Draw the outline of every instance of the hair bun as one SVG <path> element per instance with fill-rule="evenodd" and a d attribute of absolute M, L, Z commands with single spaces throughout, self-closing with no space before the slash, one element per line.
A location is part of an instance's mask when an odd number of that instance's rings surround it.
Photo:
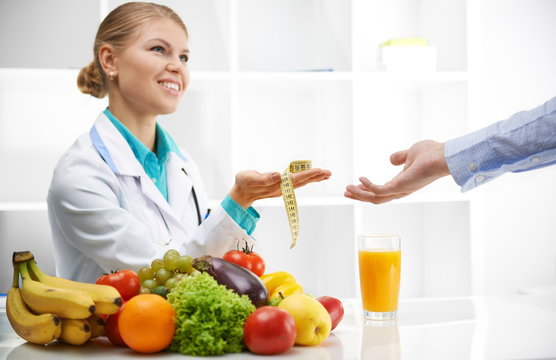
<path fill-rule="evenodd" d="M 90 95 L 98 98 L 102 98 L 106 96 L 107 92 L 104 78 L 100 72 L 99 72 L 98 68 L 94 62 L 91 62 L 90 64 L 82 68 L 79 73 L 77 79 L 77 85 L 80 91 L 85 94 L 90 94 Z"/>

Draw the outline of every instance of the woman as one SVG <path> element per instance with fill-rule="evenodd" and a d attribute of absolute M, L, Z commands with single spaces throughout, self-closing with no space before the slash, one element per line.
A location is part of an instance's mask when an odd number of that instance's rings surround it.
<path fill-rule="evenodd" d="M 58 276 L 93 283 L 102 273 L 125 268 L 137 270 L 172 248 L 194 257 L 206 254 L 218 256 L 235 247 L 237 239 L 246 238 L 254 229 L 259 216 L 251 206 L 256 199 L 280 196 L 280 174 L 276 172 L 261 174 L 255 171 L 244 171 L 237 174 L 232 188 L 221 204 L 209 214 L 205 190 L 197 167 L 187 152 L 180 150 L 171 138 L 156 121 L 157 115 L 175 112 L 191 78 L 187 64 L 189 56 L 187 29 L 177 14 L 165 6 L 147 3 L 127 3 L 113 10 L 99 26 L 94 46 L 94 60 L 78 75 L 78 87 L 84 93 L 101 98 L 108 94 L 109 106 L 98 117 L 90 132 L 81 136 L 62 157 L 55 169 L 47 200 Z M 291 175 L 295 187 L 330 178 L 329 170 L 313 169 Z"/>

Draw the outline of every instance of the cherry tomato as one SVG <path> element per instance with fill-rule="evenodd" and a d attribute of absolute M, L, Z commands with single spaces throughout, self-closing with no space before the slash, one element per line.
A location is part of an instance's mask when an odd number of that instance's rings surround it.
<path fill-rule="evenodd" d="M 245 246 L 242 250 L 230 250 L 224 254 L 223 259 L 243 267 L 251 271 L 260 277 L 264 274 L 265 268 L 265 263 L 262 257 L 258 254 L 252 251 L 252 246 L 250 249 L 247 244 L 247 242 Z"/>
<path fill-rule="evenodd" d="M 119 332 L 118 323 L 118 319 L 120 314 L 123 307 L 127 301 L 124 300 L 122 305 L 117 313 L 108 316 L 108 317 L 105 321 L 105 332 L 104 334 L 109 340 L 113 345 L 120 346 L 127 346 L 121 337 Z"/>
<path fill-rule="evenodd" d="M 105 274 L 101 276 L 96 280 L 96 284 L 110 285 L 116 288 L 120 294 L 123 300 L 128 300 L 139 293 L 141 285 L 138 275 L 134 271 L 130 270 L 123 270 L 115 272 L 109 274 Z"/>
<path fill-rule="evenodd" d="M 340 300 L 336 298 L 329 296 L 321 296 L 316 299 L 328 310 L 332 323 L 331 331 L 340 323 L 343 318 L 344 314 L 344 309 L 342 304 Z"/>
<path fill-rule="evenodd" d="M 292 316 L 289 312 L 284 309 L 273 306 L 262 306 L 249 315 L 244 325 L 244 341 L 249 350 L 254 353 L 264 355 L 277 354 L 282 353 L 288 350 L 294 345 L 297 334 L 296 324 Z"/>

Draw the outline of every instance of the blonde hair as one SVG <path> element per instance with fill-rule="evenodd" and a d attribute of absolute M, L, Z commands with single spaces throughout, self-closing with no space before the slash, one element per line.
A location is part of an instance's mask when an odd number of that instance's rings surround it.
<path fill-rule="evenodd" d="M 82 93 L 89 94 L 98 98 L 103 98 L 108 93 L 107 78 L 100 64 L 99 57 L 99 48 L 104 45 L 109 45 L 117 49 L 122 49 L 131 42 L 131 37 L 136 34 L 139 27 L 148 22 L 154 19 L 167 18 L 172 20 L 182 28 L 188 37 L 187 28 L 179 16 L 171 9 L 163 5 L 143 2 L 129 2 L 119 6 L 109 13 L 100 25 L 96 35 L 94 46 L 94 59 L 90 64 L 82 68 L 77 77 L 77 86 Z"/>

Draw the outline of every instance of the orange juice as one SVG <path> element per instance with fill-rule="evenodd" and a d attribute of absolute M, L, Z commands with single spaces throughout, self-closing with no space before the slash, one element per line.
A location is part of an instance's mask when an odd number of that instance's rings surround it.
<path fill-rule="evenodd" d="M 401 250 L 386 250 L 375 249 L 371 250 L 359 250 L 359 264 L 361 291 L 364 310 L 375 312 L 389 312 L 397 310 L 400 279 L 401 257 Z"/>

